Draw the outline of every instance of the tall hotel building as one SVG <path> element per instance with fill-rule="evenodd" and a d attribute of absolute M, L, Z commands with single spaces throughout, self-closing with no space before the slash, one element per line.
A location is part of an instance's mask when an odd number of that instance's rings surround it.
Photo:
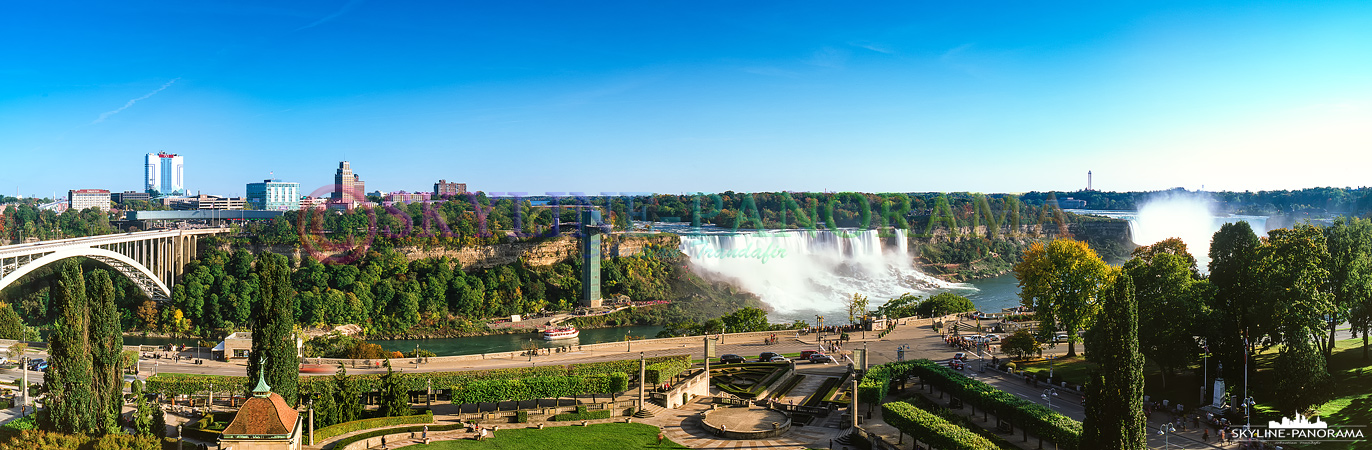
<path fill-rule="evenodd" d="M 359 203 L 365 202 L 365 184 L 358 175 L 353 173 L 349 161 L 341 161 L 335 175 L 334 190 L 331 194 L 331 202 L 337 204 L 344 204 L 349 209 Z"/>
<path fill-rule="evenodd" d="M 162 195 L 186 195 L 183 170 L 184 166 L 183 156 L 163 152 L 146 154 L 145 163 L 145 190 L 151 190 L 155 189 Z"/>

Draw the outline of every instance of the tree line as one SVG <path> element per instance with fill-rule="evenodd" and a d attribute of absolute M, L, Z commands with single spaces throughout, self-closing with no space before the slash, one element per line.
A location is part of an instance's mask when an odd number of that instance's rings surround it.
<path fill-rule="evenodd" d="M 1341 217 L 1327 226 L 1304 224 L 1269 231 L 1267 237 L 1259 238 L 1247 222 L 1228 223 L 1215 233 L 1210 245 L 1208 275 L 1199 272 L 1196 260 L 1180 239 L 1169 239 L 1134 250 L 1134 257 L 1118 269 L 1110 268 L 1083 243 L 1064 239 L 1032 246 L 1016 269 L 1023 305 L 1036 309 L 1039 341 L 1047 341 L 1059 332 L 1068 335 L 1068 356 L 1075 354 L 1075 344 L 1083 340 L 1076 331 L 1089 329 L 1096 322 L 1115 319 L 1122 311 L 1107 306 L 1104 298 L 1129 294 L 1136 298 L 1138 350 L 1162 368 L 1165 382 L 1182 370 L 1197 366 L 1204 351 L 1212 354 L 1209 370 L 1238 385 L 1244 381 L 1245 362 L 1256 371 L 1255 355 L 1268 349 L 1279 348 L 1271 368 L 1275 370 L 1277 405 L 1281 411 L 1306 412 L 1330 399 L 1334 386 L 1327 365 L 1335 345 L 1337 328 L 1346 324 L 1363 337 L 1363 358 L 1368 358 L 1368 332 L 1372 330 L 1372 220 Z M 1119 286 L 1120 280 L 1129 280 L 1129 287 Z"/>

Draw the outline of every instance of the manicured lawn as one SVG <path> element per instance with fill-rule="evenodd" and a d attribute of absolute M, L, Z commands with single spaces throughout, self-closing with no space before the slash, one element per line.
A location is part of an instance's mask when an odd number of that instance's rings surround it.
<path fill-rule="evenodd" d="M 659 428 L 644 424 L 609 423 L 592 425 L 587 427 L 575 426 L 552 427 L 541 430 L 534 428 L 497 431 L 495 437 L 483 441 L 467 440 L 439 441 L 428 445 L 408 446 L 416 450 L 479 449 L 554 449 L 562 450 L 597 449 L 683 449 L 687 448 L 666 439 L 660 447 L 657 442 Z"/>

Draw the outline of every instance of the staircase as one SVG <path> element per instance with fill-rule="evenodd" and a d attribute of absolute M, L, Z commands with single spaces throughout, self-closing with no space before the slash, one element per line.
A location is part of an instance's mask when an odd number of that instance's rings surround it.
<path fill-rule="evenodd" d="M 642 419 L 654 417 L 666 409 L 653 402 L 646 402 L 640 409 L 633 414 L 633 417 Z"/>

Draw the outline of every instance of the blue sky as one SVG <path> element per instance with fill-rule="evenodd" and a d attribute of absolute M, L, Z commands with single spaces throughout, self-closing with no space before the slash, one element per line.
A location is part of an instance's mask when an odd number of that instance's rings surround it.
<path fill-rule="evenodd" d="M 1176 187 L 1239 190 L 1366 185 L 1372 155 L 1372 2 L 1161 2 L 1028 5 L 1023 2 L 896 2 L 856 6 L 850 2 L 271 2 L 137 2 L 9 2 L 0 14 L 0 192 L 47 195 L 75 188 L 141 189 L 142 154 L 164 150 L 185 155 L 187 186 L 206 193 L 242 195 L 245 184 L 269 176 L 300 182 L 306 191 L 329 184 L 338 160 L 348 159 L 372 190 L 427 190 L 440 177 L 491 192 L 875 191 L 1016 191 L 1081 189 L 1090 169 L 1100 190 L 1144 190 Z"/>

